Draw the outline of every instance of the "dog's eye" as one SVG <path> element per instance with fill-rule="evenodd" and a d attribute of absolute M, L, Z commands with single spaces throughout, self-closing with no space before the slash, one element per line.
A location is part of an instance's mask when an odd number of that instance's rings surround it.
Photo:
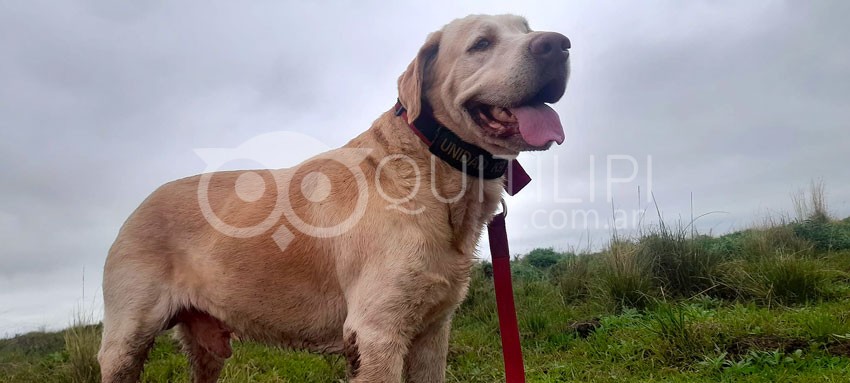
<path fill-rule="evenodd" d="M 482 39 L 477 40 L 475 44 L 469 48 L 469 52 L 476 51 L 482 51 L 487 49 L 492 44 L 489 40 L 485 38 L 480 38 Z"/>

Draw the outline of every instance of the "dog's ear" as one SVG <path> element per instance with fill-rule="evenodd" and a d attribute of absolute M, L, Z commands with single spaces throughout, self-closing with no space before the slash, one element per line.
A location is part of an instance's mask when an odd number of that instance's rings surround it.
<path fill-rule="evenodd" d="M 422 110 L 423 86 L 425 79 L 425 74 L 428 63 L 436 57 L 439 47 L 439 43 L 442 34 L 441 30 L 430 34 L 425 43 L 420 49 L 416 57 L 409 65 L 405 72 L 399 77 L 398 86 L 399 98 L 402 104 L 407 109 L 408 122 L 413 122 L 418 117 Z"/>

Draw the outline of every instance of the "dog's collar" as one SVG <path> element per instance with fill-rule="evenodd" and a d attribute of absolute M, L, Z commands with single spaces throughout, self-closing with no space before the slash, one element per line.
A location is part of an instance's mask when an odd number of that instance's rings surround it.
<path fill-rule="evenodd" d="M 395 116 L 401 116 L 414 133 L 428 146 L 431 153 L 456 169 L 473 177 L 478 177 L 489 180 L 503 177 L 508 169 L 509 160 L 501 158 L 497 158 L 484 149 L 463 140 L 448 128 L 442 125 L 428 113 L 423 113 L 414 121 L 408 121 L 406 109 L 398 100 L 394 108 Z"/>

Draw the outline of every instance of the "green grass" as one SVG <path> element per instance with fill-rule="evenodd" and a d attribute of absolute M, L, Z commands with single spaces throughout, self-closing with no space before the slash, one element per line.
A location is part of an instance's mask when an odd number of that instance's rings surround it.
<path fill-rule="evenodd" d="M 101 326 L 96 324 L 93 313 L 84 311 L 81 307 L 77 312 L 70 327 L 63 332 L 64 348 L 67 355 L 68 376 L 71 382 L 77 383 L 98 382 L 100 379 L 100 371 L 96 356 L 100 345 L 101 335 Z"/>
<path fill-rule="evenodd" d="M 615 238 L 606 250 L 592 254 L 560 253 L 551 249 L 539 249 L 513 262 L 513 275 L 528 382 L 850 382 L 850 250 L 842 245 L 850 222 L 827 219 L 778 222 L 719 237 L 699 236 L 680 226 L 648 229 L 639 238 Z M 97 367 L 93 359 L 99 340 L 99 328 L 84 317 L 78 318 L 70 329 L 57 333 L 35 332 L 0 341 L 0 382 L 97 382 Z M 453 323 L 447 373 L 449 382 L 490 382 L 503 381 L 491 265 L 485 262 L 474 267 L 468 297 L 458 310 Z M 234 342 L 234 353 L 221 376 L 223 382 L 344 382 L 345 366 L 343 358 L 275 349 L 249 342 Z M 143 382 L 188 382 L 187 363 L 175 342 L 166 333 L 157 340 L 143 374 Z"/>

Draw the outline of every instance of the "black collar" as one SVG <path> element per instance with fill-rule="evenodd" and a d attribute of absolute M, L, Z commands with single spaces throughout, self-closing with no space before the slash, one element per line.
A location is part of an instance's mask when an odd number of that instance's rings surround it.
<path fill-rule="evenodd" d="M 494 179 L 502 177 L 507 170 L 509 161 L 501 158 L 496 158 L 489 152 L 473 144 L 464 141 L 448 128 L 439 124 L 429 111 L 423 108 L 423 113 L 414 121 L 408 121 L 406 110 L 398 100 L 394 108 L 395 116 L 401 116 L 417 136 L 428 145 L 431 153 L 456 169 L 474 177 L 479 177 L 485 179 Z"/>

